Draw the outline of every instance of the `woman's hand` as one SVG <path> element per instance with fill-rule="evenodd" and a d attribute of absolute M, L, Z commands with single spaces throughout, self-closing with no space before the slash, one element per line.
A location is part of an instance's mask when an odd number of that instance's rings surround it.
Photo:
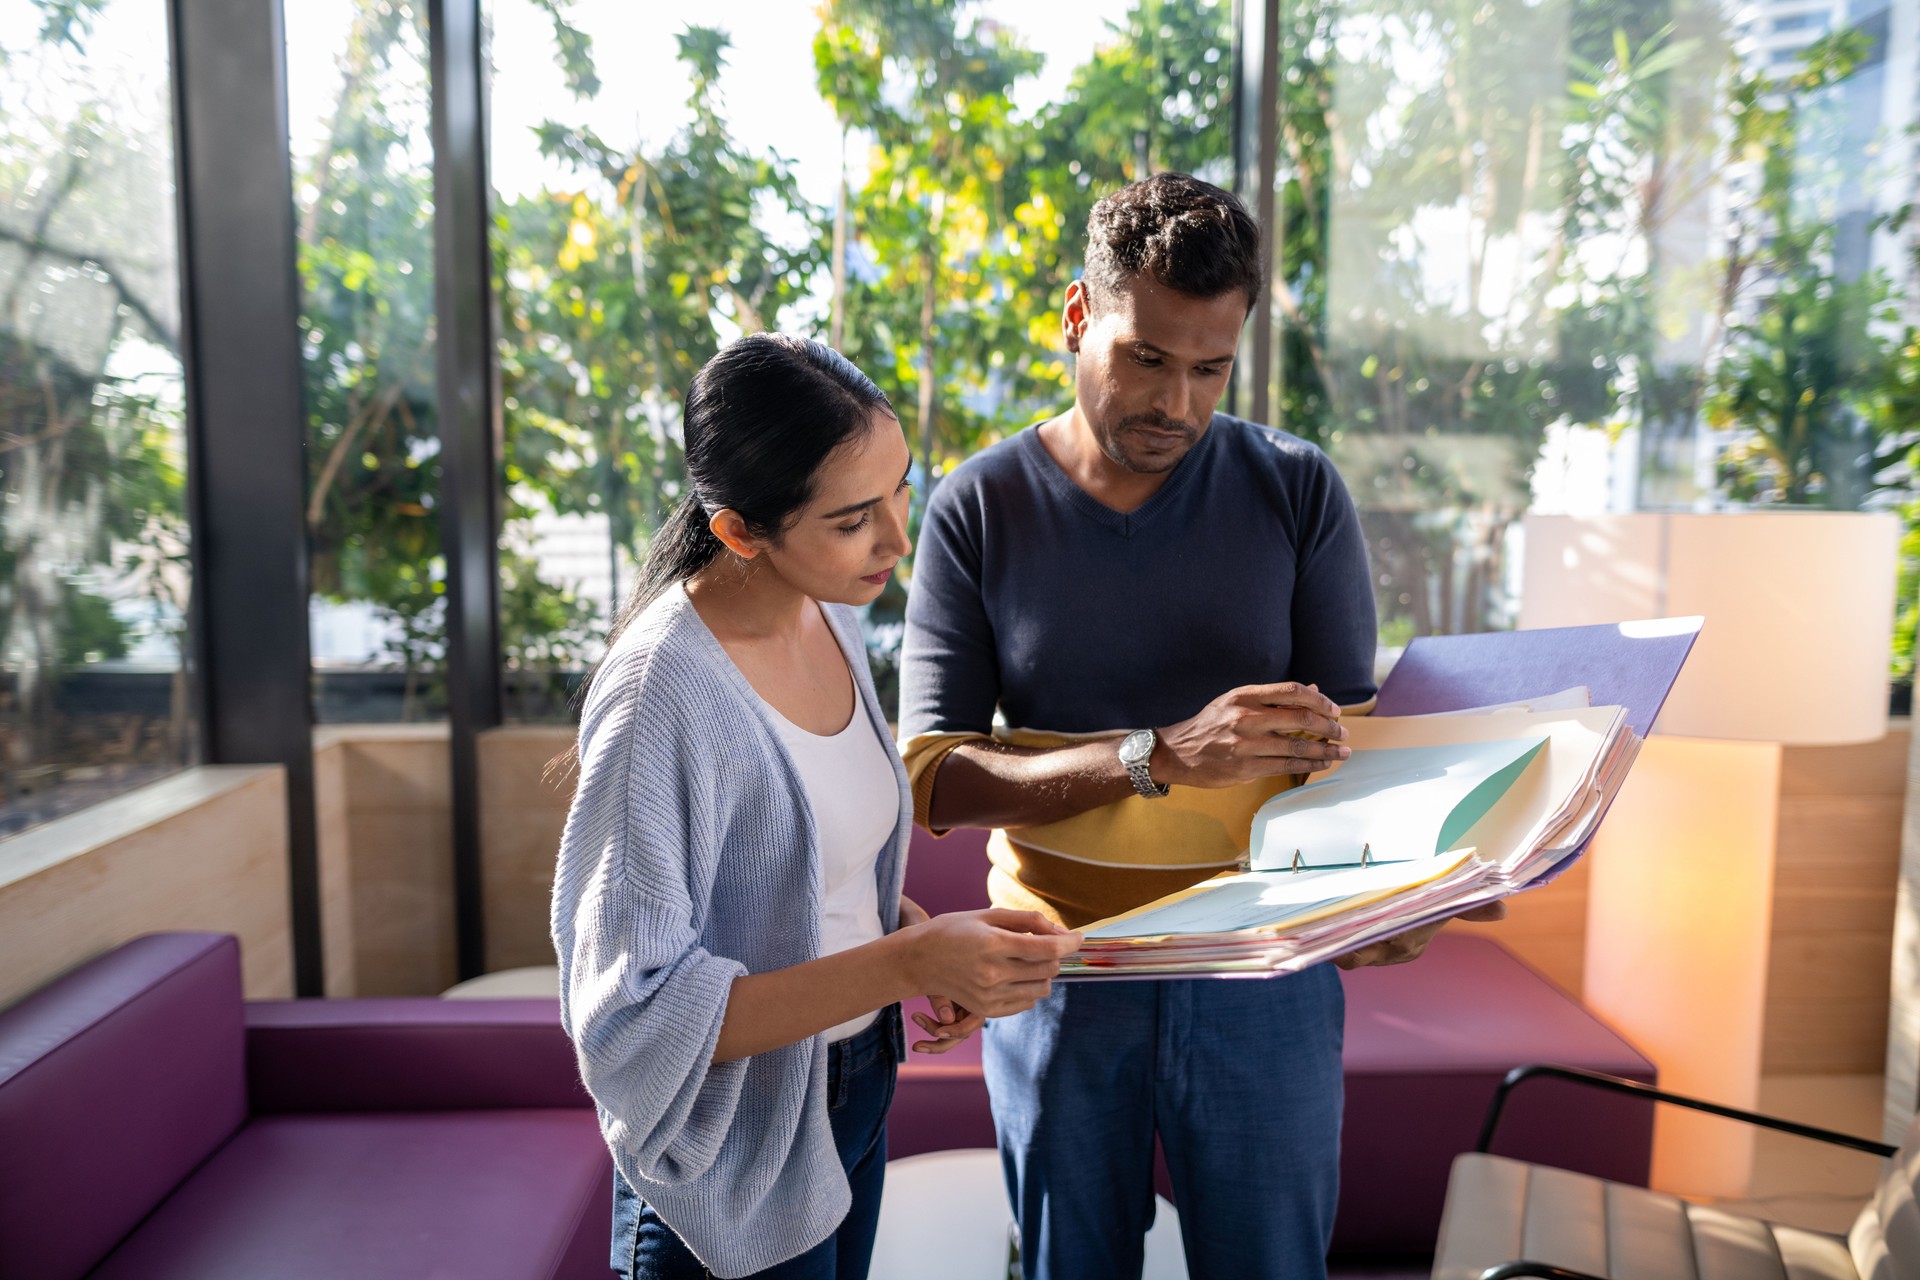
<path fill-rule="evenodd" d="M 961 1044 L 984 1025 L 986 1018 L 963 1008 L 944 995 L 929 994 L 927 998 L 932 1008 L 932 1016 L 917 1011 L 910 1016 L 914 1024 L 934 1039 L 911 1042 L 911 1051 L 926 1054 L 943 1054 Z M 903 894 L 900 899 L 900 926 L 905 928 L 928 923 L 931 918 L 924 908 Z"/>
<path fill-rule="evenodd" d="M 908 925 L 903 898 L 902 957 L 911 986 L 918 991 L 947 993 L 936 998 L 935 1011 L 948 1010 L 953 1021 L 937 1024 L 964 1038 L 981 1019 L 1019 1013 L 1049 994 L 1061 959 L 1079 948 L 1083 935 L 1062 928 L 1037 912 L 992 909 L 947 914 Z M 941 1032 L 916 1019 L 918 1025 L 939 1037 Z M 913 914 L 925 916 L 916 906 Z"/>
<path fill-rule="evenodd" d="M 917 1027 L 935 1038 L 911 1042 L 910 1050 L 924 1054 L 944 1054 L 961 1044 L 985 1024 L 985 1017 L 971 1012 L 942 996 L 929 996 L 934 1013 L 931 1017 L 927 1013 L 915 1012 L 910 1016 Z"/>

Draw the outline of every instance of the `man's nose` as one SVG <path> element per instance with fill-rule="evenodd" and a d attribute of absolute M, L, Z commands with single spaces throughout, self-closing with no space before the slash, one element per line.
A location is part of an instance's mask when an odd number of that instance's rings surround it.
<path fill-rule="evenodd" d="M 1164 379 L 1157 389 L 1153 404 L 1154 409 L 1170 422 L 1188 422 L 1190 406 L 1193 400 L 1193 391 L 1185 375 L 1175 374 Z"/>

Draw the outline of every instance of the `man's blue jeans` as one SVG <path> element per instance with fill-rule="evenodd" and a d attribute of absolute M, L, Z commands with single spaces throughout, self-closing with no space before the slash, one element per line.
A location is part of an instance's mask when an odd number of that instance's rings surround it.
<path fill-rule="evenodd" d="M 1029 1011 L 987 1024 L 983 1055 L 1005 1172 L 1020 1229 L 1026 1280 L 1116 1280 L 1141 1274 L 1144 1234 L 1152 1223 L 1154 1136 L 1158 1132 L 1173 1183 L 1192 1280 L 1311 1279 L 1324 1276 L 1338 1187 L 1344 999 L 1336 968 L 1323 964 L 1301 974 L 1266 980 L 1066 983 Z"/>

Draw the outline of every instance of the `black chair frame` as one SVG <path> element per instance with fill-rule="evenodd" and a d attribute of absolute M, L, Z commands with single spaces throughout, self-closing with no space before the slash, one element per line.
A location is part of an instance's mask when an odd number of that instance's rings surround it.
<path fill-rule="evenodd" d="M 1899 1149 L 1890 1144 L 1673 1093 L 1619 1077 L 1583 1069 L 1545 1064 L 1531 1064 L 1510 1070 L 1497 1089 L 1480 1132 L 1476 1152 L 1488 1154 L 1509 1095 L 1522 1084 L 1532 1079 L 1558 1079 L 1588 1087 L 1642 1098 L 1652 1103 L 1664 1103 L 1740 1121 L 1764 1128 L 1852 1149 L 1884 1158 L 1893 1156 Z M 1545 1280 L 1606 1280 L 1583 1272 L 1531 1260 L 1513 1260 L 1483 1270 L 1478 1280 L 1519 1280 L 1533 1276 Z"/>

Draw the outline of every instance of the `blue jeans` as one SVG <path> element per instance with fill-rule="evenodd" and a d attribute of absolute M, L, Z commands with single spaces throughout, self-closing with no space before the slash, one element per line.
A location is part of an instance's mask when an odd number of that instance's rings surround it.
<path fill-rule="evenodd" d="M 886 1160 L 885 1120 L 893 1097 L 897 1066 L 905 1051 L 899 1006 L 891 1006 L 870 1028 L 828 1047 L 828 1105 L 832 1134 L 852 1191 L 852 1207 L 833 1235 L 801 1255 L 755 1274 L 768 1280 L 862 1280 L 867 1274 L 877 1227 Z M 625 1280 L 706 1280 L 711 1274 L 656 1212 L 633 1191 L 623 1176 L 615 1172 L 612 1269 Z"/>
<path fill-rule="evenodd" d="M 1153 1211 L 1153 1151 L 1157 1131 L 1171 1175 L 1192 1280 L 1324 1277 L 1338 1187 L 1344 998 L 1336 968 L 1323 965 L 1296 975 L 1272 979 L 1058 984 L 1051 996 L 1024 1013 L 987 1023 L 983 1057 L 1006 1178 L 1021 1232 L 1022 1263 L 1026 1280 L 1114 1280 L 1139 1276 Z"/>

